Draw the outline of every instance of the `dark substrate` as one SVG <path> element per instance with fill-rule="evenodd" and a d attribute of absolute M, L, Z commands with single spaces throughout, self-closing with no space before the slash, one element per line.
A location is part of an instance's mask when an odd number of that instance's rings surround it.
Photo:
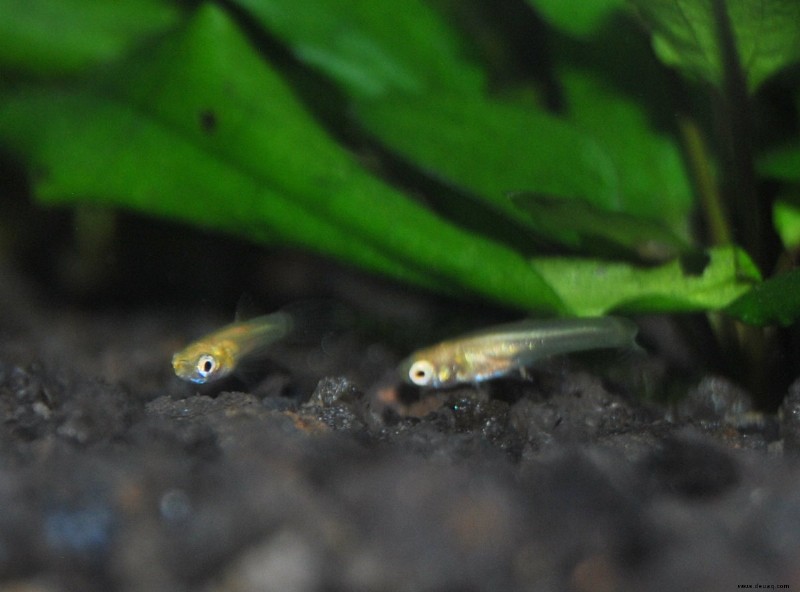
<path fill-rule="evenodd" d="M 720 376 L 694 380 L 687 401 L 669 408 L 636 401 L 669 378 L 670 366 L 654 356 L 616 360 L 617 375 L 571 359 L 552 361 L 526 381 L 508 380 L 487 386 L 424 394 L 397 388 L 393 367 L 405 351 L 355 333 L 344 333 L 315 346 L 276 348 L 273 366 L 255 381 L 200 388 L 176 380 L 168 363 L 173 350 L 225 320 L 198 310 L 80 311 L 47 305 L 12 273 L 3 269 L 0 315 L 0 582 L 1 590 L 263 591 L 490 591 L 733 590 L 742 585 L 800 586 L 800 467 L 793 456 L 800 446 L 800 387 L 791 392 L 782 417 L 749 413 L 745 395 Z"/>

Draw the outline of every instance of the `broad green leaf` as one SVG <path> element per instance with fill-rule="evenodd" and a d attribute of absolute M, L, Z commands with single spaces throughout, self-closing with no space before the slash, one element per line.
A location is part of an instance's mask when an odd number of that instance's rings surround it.
<path fill-rule="evenodd" d="M 505 197 L 506 192 L 523 190 L 566 197 L 579 197 L 609 209 L 665 218 L 673 231 L 685 236 L 691 194 L 674 140 L 653 130 L 641 106 L 571 72 L 567 91 L 576 122 L 568 121 L 531 107 L 515 105 L 487 98 L 480 77 L 474 76 L 474 67 L 461 57 L 454 35 L 421 0 L 402 0 L 396 3 L 376 3 L 363 0 L 343 4 L 334 0 L 238 0 L 268 29 L 283 38 L 300 58 L 335 77 L 356 102 L 356 114 L 367 129 L 407 161 L 491 204 L 493 208 L 527 226 Z M 373 67 L 374 56 L 391 56 L 392 67 Z M 345 34 L 368 41 L 343 48 Z M 313 47 L 314 60 L 309 57 L 307 47 Z M 345 74 L 359 72 L 353 80 Z"/>
<path fill-rule="evenodd" d="M 519 213 L 505 196 L 507 192 L 523 190 L 550 195 L 584 197 L 599 206 L 613 208 L 620 203 L 618 176 L 611 160 L 601 146 L 566 122 L 547 113 L 476 96 L 437 93 L 418 97 L 399 97 L 360 104 L 358 113 L 365 126 L 406 159 L 455 185 L 474 192 L 511 216 L 519 218 Z"/>
<path fill-rule="evenodd" d="M 714 17 L 713 3 L 717 0 L 630 0 L 653 31 L 653 43 L 655 51 L 666 64 L 677 67 L 691 75 L 721 86 L 724 69 L 719 41 L 718 26 Z M 800 3 L 795 0 L 721 0 L 727 9 L 741 65 L 750 89 L 754 90 L 769 76 L 800 59 Z"/>
<path fill-rule="evenodd" d="M 392 2 L 378 2 L 368 0 L 234 0 L 236 4 L 248 10 L 263 26 L 286 42 L 301 61 L 320 70 L 342 85 L 351 96 L 361 98 L 375 98 L 390 92 L 404 92 L 417 93 L 436 87 L 458 90 L 472 90 L 483 86 L 483 76 L 478 69 L 461 59 L 458 40 L 433 10 L 423 0 L 399 0 Z"/>
<path fill-rule="evenodd" d="M 662 262 L 690 252 L 690 246 L 670 232 L 660 221 L 638 217 L 626 213 L 603 210 L 581 200 L 570 200 L 525 193 L 512 195 L 512 203 L 528 214 L 543 234 L 553 233 L 554 239 L 578 251 L 591 253 L 595 256 L 620 257 L 653 262 Z"/>
<path fill-rule="evenodd" d="M 689 236 L 688 220 L 693 204 L 692 189 L 676 138 L 663 131 L 656 130 L 644 105 L 611 86 L 595 73 L 563 66 L 559 69 L 568 107 L 568 119 L 578 130 L 594 140 L 612 162 L 614 174 L 618 184 L 617 202 L 605 204 L 606 209 L 659 220 L 671 231 L 684 239 Z"/>
<path fill-rule="evenodd" d="M 569 34 L 576 36 L 584 36 L 593 32 L 614 12 L 625 6 L 627 0 L 527 0 L 550 24 Z"/>
<path fill-rule="evenodd" d="M 800 274 L 800 270 L 795 270 L 776 276 L 758 285 L 732 303 L 726 308 L 725 312 L 749 324 L 762 325 L 778 324 L 784 326 L 792 325 L 800 316 Z"/>
<path fill-rule="evenodd" d="M 173 4 L 158 0 L 117 0 L 110 2 L 91 0 L 0 0 L 0 69 L 13 69 L 32 74 L 47 75 L 69 73 L 99 62 L 109 61 L 120 56 L 144 36 L 165 30 L 177 22 L 179 13 Z"/>
<path fill-rule="evenodd" d="M 581 199 L 605 210 L 630 213 L 664 221 L 671 231 L 681 237 L 688 236 L 687 217 L 692 205 L 692 194 L 675 139 L 654 130 L 641 106 L 595 81 L 587 74 L 571 71 L 563 76 L 570 109 L 566 120 L 541 111 L 482 97 L 437 93 L 419 97 L 403 96 L 359 104 L 358 114 L 365 126 L 407 160 L 491 203 L 494 207 L 519 221 L 519 213 L 512 208 L 505 196 L 509 191 L 523 191 L 545 195 Z M 561 235 L 560 229 L 545 227 L 528 218 L 524 222 L 534 232 L 551 240 Z"/>
<path fill-rule="evenodd" d="M 626 264 L 587 259 L 581 260 L 569 258 L 539 258 L 531 260 L 531 265 L 555 290 L 576 314 L 586 316 L 602 315 L 614 311 L 644 313 L 665 311 L 682 312 L 722 309 L 751 288 L 760 278 L 758 270 L 744 252 L 730 246 L 709 250 L 710 262 L 701 275 L 688 275 L 677 260 L 655 268 L 641 268 Z"/>
<path fill-rule="evenodd" d="M 28 159 L 34 178 L 34 191 L 41 201 L 54 204 L 89 201 L 132 208 L 163 217 L 187 221 L 196 225 L 243 235 L 261 242 L 289 241 L 311 247 L 323 245 L 336 255 L 369 266 L 387 266 L 391 272 L 402 277 L 408 271 L 344 233 L 328 222 L 298 206 L 266 183 L 260 188 L 258 178 L 186 137 L 122 101 L 79 91 L 68 92 L 27 88 L 20 92 L 0 95 L 0 130 L 5 145 Z M 289 219 L 296 221 L 291 233 L 282 230 Z"/>
<path fill-rule="evenodd" d="M 747 256 L 730 248 L 712 251 L 710 265 L 698 277 L 686 274 L 677 262 L 650 269 L 593 260 L 528 259 L 502 244 L 461 229 L 369 174 L 315 122 L 279 75 L 263 61 L 224 11 L 211 4 L 202 6 L 186 26 L 164 35 L 157 45 L 147 44 L 123 61 L 105 64 L 95 78 L 55 84 L 7 87 L 0 91 L 0 148 L 20 158 L 30 169 L 34 192 L 43 202 L 72 204 L 85 201 L 120 206 L 234 233 L 261 242 L 302 246 L 381 273 L 444 291 L 467 293 L 523 309 L 554 313 L 592 315 L 619 309 L 634 311 L 715 309 L 725 305 L 759 279 Z M 517 221 L 525 218 L 503 195 L 504 190 L 546 187 L 546 193 L 587 197 L 598 207 L 613 209 L 625 201 L 614 152 L 566 120 L 485 98 L 478 90 L 480 77 L 470 68 L 450 70 L 458 55 L 445 52 L 445 66 L 437 66 L 426 48 L 419 55 L 390 42 L 391 49 L 363 69 L 368 79 L 382 81 L 375 91 L 352 83 L 348 90 L 363 109 L 396 103 L 400 123 L 393 128 L 388 107 L 379 124 L 394 132 L 406 130 L 421 145 L 409 153 L 420 164 L 481 195 Z M 357 8 L 365 32 L 375 31 L 375 16 L 363 0 L 341 9 L 346 17 Z M 402 82 L 415 65 L 407 56 L 416 55 L 422 74 L 413 85 Z M 389 33 L 366 35 L 375 44 Z M 447 166 L 457 151 L 459 167 Z M 503 186 L 511 179 L 520 179 L 520 186 Z M 436 153 L 439 140 L 449 152 Z M 535 176 L 524 171 L 523 166 L 536 168 Z M 332 15 L 330 6 L 314 3 Z M 407 0 L 401 6 L 421 6 Z"/>
<path fill-rule="evenodd" d="M 299 245 L 393 276 L 452 291 L 464 290 L 521 308 L 546 311 L 564 311 L 561 302 L 521 255 L 489 240 L 462 231 L 363 171 L 351 155 L 339 147 L 309 116 L 280 77 L 263 62 L 224 13 L 213 5 L 202 6 L 187 28 L 113 69 L 103 69 L 105 78 L 67 91 L 62 87 L 17 89 L 0 94 L 0 141 L 6 149 L 26 159 L 34 177 L 34 189 L 39 198 L 49 203 L 72 203 L 86 200 L 128 207 L 244 235 L 260 241 L 276 241 Z"/>

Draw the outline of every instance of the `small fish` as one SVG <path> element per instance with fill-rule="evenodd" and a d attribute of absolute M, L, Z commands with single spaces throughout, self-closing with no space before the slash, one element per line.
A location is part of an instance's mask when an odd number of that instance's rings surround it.
<path fill-rule="evenodd" d="M 277 312 L 272 314 L 261 316 L 245 321 L 232 323 L 192 343 L 182 350 L 174 354 L 172 362 L 176 375 L 182 379 L 197 383 L 205 383 L 220 379 L 232 373 L 243 359 L 261 351 L 267 346 L 284 337 L 293 329 L 292 315 L 284 312 Z"/>
<path fill-rule="evenodd" d="M 638 348 L 635 338 L 639 328 L 629 319 L 609 317 L 541 320 L 528 320 L 492 327 L 422 349 L 409 356 L 399 367 L 405 380 L 417 386 L 437 388 L 449 387 L 461 383 L 475 383 L 505 375 L 530 365 L 540 359 L 553 355 L 595 349 L 626 347 Z"/>

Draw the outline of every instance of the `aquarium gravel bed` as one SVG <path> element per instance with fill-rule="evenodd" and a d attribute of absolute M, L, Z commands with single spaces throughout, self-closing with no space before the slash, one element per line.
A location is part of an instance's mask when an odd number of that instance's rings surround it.
<path fill-rule="evenodd" d="M 405 352 L 352 332 L 325 341 L 324 347 L 276 349 L 274 366 L 255 382 L 236 381 L 206 388 L 178 381 L 172 373 L 169 356 L 190 338 L 225 321 L 210 311 L 156 309 L 94 312 L 54 306 L 9 271 L 3 269 L 0 320 L 0 589 L 21 591 L 102 590 L 150 591 L 490 591 L 735 590 L 744 585 L 800 587 L 800 468 L 794 457 L 800 446 L 800 386 L 793 387 L 779 417 L 749 412 L 744 392 L 718 375 L 697 378 L 683 403 L 666 407 L 637 401 L 637 385 L 665 382 L 673 369 L 654 355 L 622 361 L 643 380 L 607 375 L 577 361 L 554 361 L 528 379 L 422 394 L 398 386 L 392 369 Z"/>

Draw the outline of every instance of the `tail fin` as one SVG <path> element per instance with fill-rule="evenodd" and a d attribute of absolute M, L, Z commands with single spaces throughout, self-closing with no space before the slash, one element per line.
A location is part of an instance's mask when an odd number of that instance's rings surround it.
<path fill-rule="evenodd" d="M 279 312 L 286 313 L 291 319 L 291 328 L 288 332 L 285 339 L 287 343 L 299 345 L 317 343 L 329 336 L 347 331 L 355 327 L 357 319 L 354 311 L 336 301 L 325 299 L 314 299 L 295 302 L 281 308 Z"/>

